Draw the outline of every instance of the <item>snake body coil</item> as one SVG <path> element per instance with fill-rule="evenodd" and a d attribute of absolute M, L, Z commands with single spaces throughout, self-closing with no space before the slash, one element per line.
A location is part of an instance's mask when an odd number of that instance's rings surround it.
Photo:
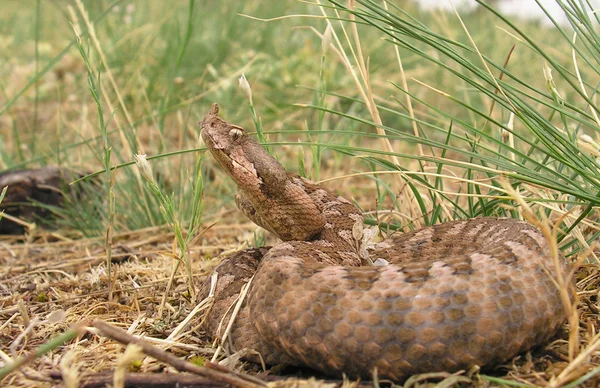
<path fill-rule="evenodd" d="M 202 123 L 202 136 L 209 150 L 238 186 L 237 206 L 257 224 L 276 234 L 284 241 L 269 249 L 248 250 L 230 257 L 214 270 L 219 273 L 214 305 L 206 322 L 207 331 L 216 337 L 219 324 L 247 280 L 254 275 L 246 301 L 229 337 L 234 349 L 248 348 L 258 352 L 267 363 L 305 365 L 329 374 L 370 377 L 375 367 L 380 377 L 401 380 L 412 374 L 437 371 L 451 371 L 500 363 L 523 351 L 548 340 L 564 322 L 565 314 L 555 281 L 550 249 L 540 232 L 530 224 L 516 220 L 488 218 L 449 222 L 408 233 L 391 236 L 367 250 L 370 259 L 387 259 L 388 266 L 362 266 L 361 261 L 362 214 L 349 201 L 307 180 L 288 173 L 241 128 L 227 123 L 218 117 L 218 108 L 215 104 Z"/>

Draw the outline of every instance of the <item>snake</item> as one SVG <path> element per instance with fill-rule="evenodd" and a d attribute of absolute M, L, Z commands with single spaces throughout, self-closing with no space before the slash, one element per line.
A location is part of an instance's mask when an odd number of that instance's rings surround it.
<path fill-rule="evenodd" d="M 244 129 L 220 118 L 218 105 L 214 104 L 201 123 L 201 137 L 213 157 L 237 186 L 236 205 L 251 221 L 277 236 L 282 241 L 269 248 L 254 248 L 241 251 L 225 259 L 214 270 L 218 280 L 213 286 L 213 304 L 204 321 L 206 332 L 214 338 L 220 337 L 245 284 L 250 280 L 241 307 L 230 328 L 225 345 L 230 351 L 245 350 L 245 359 L 256 362 L 303 366 L 334 376 L 347 376 L 367 379 L 376 377 L 401 381 L 414 374 L 443 371 L 448 372 L 496 366 L 531 348 L 548 342 L 566 320 L 566 314 L 555 277 L 557 272 L 567 275 L 567 266 L 562 255 L 558 268 L 553 264 L 551 247 L 541 231 L 530 223 L 510 218 L 475 218 L 446 222 L 405 233 L 394 233 L 375 243 L 365 244 L 366 231 L 361 210 L 349 200 L 298 175 L 289 172 Z M 199 295 L 208 296 L 209 283 L 206 279 Z"/>

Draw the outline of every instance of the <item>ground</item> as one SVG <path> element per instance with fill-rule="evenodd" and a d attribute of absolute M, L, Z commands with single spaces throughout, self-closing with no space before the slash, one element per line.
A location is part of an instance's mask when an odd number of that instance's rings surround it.
<path fill-rule="evenodd" d="M 210 159 L 198 139 L 198 123 L 216 101 L 227 120 L 264 134 L 271 151 L 287 168 L 318 181 L 360 204 L 370 225 L 393 226 L 406 230 L 459 218 L 487 216 L 522 217 L 527 206 L 559 232 L 554 238 L 572 266 L 579 300 L 569 321 L 550 343 L 493 370 L 430 378 L 447 386 L 469 380 L 476 386 L 597 386 L 600 369 L 598 306 L 598 210 L 600 129 L 594 92 L 599 78 L 593 19 L 577 38 L 546 24 L 501 19 L 482 7 L 463 13 L 424 11 L 407 2 L 382 12 L 384 2 L 357 1 L 365 17 L 354 31 L 349 12 L 297 2 L 223 2 L 77 1 L 70 3 L 37 1 L 35 7 L 23 7 L 21 1 L 5 0 L 0 15 L 0 128 L 0 171 L 49 165 L 96 174 L 82 185 L 85 196 L 69 199 L 49 230 L 29 223 L 23 236 L 0 236 L 0 366 L 46 345 L 52 350 L 31 360 L 1 381 L 6 386 L 39 387 L 60 384 L 47 376 L 61 371 L 68 387 L 82 374 L 123 369 L 129 372 L 176 372 L 172 365 L 139 354 L 123 359 L 124 347 L 94 325 L 97 319 L 123 329 L 182 359 L 202 364 L 215 350 L 199 325 L 202 315 L 192 294 L 223 256 L 252 245 L 276 241 L 262 235 L 234 208 L 235 187 Z M 193 229 L 186 243 L 194 282 L 191 294 L 184 264 L 168 284 L 177 260 L 178 229 L 184 237 Z M 162 199 L 150 190 L 134 165 L 134 155 L 146 154 Z M 235 362 L 231 367 L 267 379 L 257 366 Z M 325 12 L 334 27 L 330 46 L 324 45 L 326 30 Z M 238 87 L 242 73 L 248 78 L 253 100 Z M 62 333 L 73 334 L 64 344 L 51 341 Z M 107 251 L 113 257 L 109 277 Z M 294 370 L 269 372 L 290 375 Z"/>

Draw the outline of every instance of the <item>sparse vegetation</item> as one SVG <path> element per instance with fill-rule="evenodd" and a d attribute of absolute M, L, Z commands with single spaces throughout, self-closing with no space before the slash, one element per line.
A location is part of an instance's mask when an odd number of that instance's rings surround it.
<path fill-rule="evenodd" d="M 2 238 L 0 244 L 0 356 L 5 364 L 48 342 L 74 324 L 99 318 L 154 339 L 154 343 L 194 362 L 210 357 L 209 345 L 193 318 L 185 328 L 177 325 L 203 310 L 195 307 L 188 276 L 200 279 L 212 268 L 212 258 L 248 245 L 264 245 L 264 238 L 234 210 L 234 186 L 203 153 L 198 124 L 213 102 L 218 102 L 227 120 L 258 131 L 269 144 L 269 151 L 290 169 L 317 180 L 355 200 L 364 210 L 370 224 L 403 231 L 458 218 L 489 216 L 525 217 L 555 232 L 552 240 L 575 266 L 579 305 L 569 311 L 569 323 L 547 350 L 535 350 L 489 373 L 467 375 L 476 386 L 597 386 L 600 367 L 597 313 L 600 180 L 600 123 L 596 92 L 600 81 L 600 39 L 598 18 L 584 1 L 560 1 L 571 23 L 549 25 L 506 18 L 484 3 L 472 12 L 423 11 L 413 4 L 365 0 L 324 2 L 320 5 L 289 1 L 204 2 L 113 1 L 35 2 L 27 9 L 18 0 L 4 0 L 0 22 L 0 170 L 54 164 L 93 174 L 102 183 L 86 188 L 85 203 L 71 197 L 61 210 L 58 230 L 35 229 L 30 236 Z M 61 359 L 69 357 L 82 373 L 114 369 L 116 356 L 125 350 L 88 335 L 34 361 L 35 369 L 42 373 L 57 369 Z M 41 374 L 26 366 L 27 375 L 11 374 L 2 384 L 25 386 L 51 386 L 54 382 L 40 382 Z M 153 173 L 150 191 L 134 165 L 134 154 L 147 154 Z M 148 358 L 135 369 L 154 372 L 166 366 Z M 237 81 L 245 74 L 252 91 L 250 106 Z M 62 320 L 43 319 L 55 309 L 66 312 Z M 172 270 L 184 258 L 188 274 Z"/>

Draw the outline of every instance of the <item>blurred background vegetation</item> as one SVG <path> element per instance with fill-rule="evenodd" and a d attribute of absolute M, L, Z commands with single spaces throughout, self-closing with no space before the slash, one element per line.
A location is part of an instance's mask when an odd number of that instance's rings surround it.
<path fill-rule="evenodd" d="M 262 127 L 268 149 L 288 169 L 308 177 L 356 202 L 363 209 L 367 224 L 404 231 L 453 219 L 487 216 L 524 218 L 557 233 L 547 235 L 550 244 L 584 265 L 574 276 L 583 303 L 578 306 L 582 321 L 570 320 L 569 348 L 562 339 L 555 342 L 561 361 L 552 364 L 545 355 L 533 362 L 548 372 L 540 378 L 529 357 L 523 357 L 523 374 L 510 381 L 488 376 L 486 382 L 518 386 L 557 374 L 553 367 L 564 362 L 551 386 L 579 386 L 600 373 L 595 352 L 600 343 L 597 335 L 598 255 L 600 188 L 600 120 L 596 94 L 600 83 L 600 20 L 593 0 L 470 1 L 468 8 L 453 10 L 449 0 L 443 9 L 425 8 L 410 0 L 247 1 L 231 0 L 1 0 L 0 11 L 0 172 L 54 165 L 90 176 L 74 183 L 75 194 L 65 186 L 65 206 L 51 208 L 58 216 L 58 230 L 51 234 L 29 226 L 25 236 L 9 238 L 19 255 L 8 261 L 7 276 L 24 270 L 30 278 L 14 276 L 14 287 L 39 281 L 41 272 L 29 270 L 36 258 L 26 243 L 36 241 L 35 252 L 51 249 L 50 241 L 65 241 L 66 252 L 44 254 L 51 264 L 67 259 L 89 267 L 83 256 L 106 258 L 107 279 L 111 279 L 112 236 L 118 234 L 140 240 L 130 244 L 168 261 L 136 259 L 134 265 L 113 273 L 130 280 L 141 273 L 143 287 L 152 287 L 170 274 L 158 316 L 168 296 L 180 262 L 186 265 L 189 295 L 194 295 L 193 274 L 205 271 L 203 257 L 246 244 L 262 245 L 269 238 L 256 233 L 234 208 L 235 186 L 206 153 L 197 126 L 214 102 L 220 104 L 222 117 L 253 132 Z M 65 273 L 74 297 L 59 296 L 56 301 L 88 307 L 79 301 L 80 293 L 112 298 L 112 286 L 96 285 L 100 292 L 80 292 L 80 278 Z M 523 17 L 536 10 L 542 18 L 526 20 L 499 10 L 510 1 Z M 146 154 L 153 173 L 141 175 L 134 162 L 134 155 Z M 239 77 L 246 76 L 254 96 L 251 105 L 239 88 Z M 69 266 L 58 266 L 43 278 L 49 288 Z M 141 288 L 143 305 L 158 303 L 152 288 Z M 175 287 L 172 304 L 185 306 L 186 294 Z M 201 233 L 216 223 L 223 226 L 212 239 Z M 89 264 L 90 280 L 100 276 L 103 267 Z M 37 306 L 55 309 L 40 291 Z M 139 314 L 139 310 L 107 309 L 107 313 Z M 84 243 L 105 243 L 90 255 Z M 226 230 L 235 243 L 223 245 L 220 240 Z M 8 309 L 7 324 L 18 314 Z M 14 273 L 11 265 L 16 262 L 22 267 Z"/>
<path fill-rule="evenodd" d="M 594 27 L 598 22 L 565 2 L 580 25 L 588 19 L 590 27 L 572 44 L 573 26 L 499 16 L 483 5 L 457 11 L 421 8 L 413 1 L 380 2 L 359 0 L 354 10 L 345 10 L 349 3 L 334 1 L 312 4 L 295 1 L 172 1 L 90 0 L 78 2 L 4 0 L 0 17 L 0 170 L 53 165 L 94 173 L 119 165 L 116 173 L 99 174 L 103 188 L 91 187 L 97 196 L 87 202 L 72 200 L 62 216 L 64 225 L 85 236 L 102 235 L 109 222 L 118 231 L 166 223 L 155 198 L 144 188 L 132 163 L 134 153 L 148 153 L 158 186 L 174 200 L 183 223 L 187 222 L 194 200 L 195 162 L 203 153 L 198 124 L 213 102 L 219 103 L 225 119 L 254 131 L 255 126 L 246 100 L 238 88 L 238 78 L 244 73 L 252 88 L 253 102 L 273 152 L 287 168 L 314 179 L 345 178 L 328 185 L 355 199 L 367 213 L 393 209 L 389 218 L 370 221 L 412 227 L 451 219 L 487 215 L 508 215 L 513 211 L 497 205 L 512 203 L 500 181 L 505 178 L 541 212 L 554 219 L 571 210 L 566 229 L 586 218 L 592 225 L 599 187 L 596 161 L 598 126 L 590 107 L 600 78 Z M 215 218 L 224 207 L 231 208 L 235 188 L 206 157 L 202 170 L 206 219 Z M 377 123 L 356 82 L 360 82 L 376 106 L 388 144 L 387 149 L 375 128 Z M 323 53 L 321 36 L 329 21 L 334 29 L 333 49 Z M 362 52 L 369 80 L 354 78 L 352 71 L 360 73 L 361 65 L 352 58 Z M 576 69 L 588 89 L 589 98 L 579 89 Z M 545 62 L 554 72 L 553 82 L 544 77 Z M 358 25 L 354 36 L 350 19 L 352 12 Z M 107 197 L 115 193 L 112 217 Z M 578 63 L 573 62 L 573 48 L 580 50 Z M 365 178 L 350 175 L 378 171 Z M 579 241 L 590 241 L 596 230 Z M 342 52 L 350 59 L 345 65 Z"/>

